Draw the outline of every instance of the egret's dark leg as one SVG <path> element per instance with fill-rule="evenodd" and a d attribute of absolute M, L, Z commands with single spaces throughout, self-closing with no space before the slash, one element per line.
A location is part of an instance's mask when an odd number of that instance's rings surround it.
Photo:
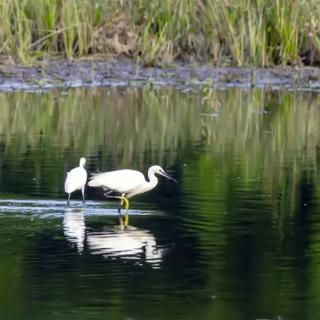
<path fill-rule="evenodd" d="M 68 196 L 67 202 L 67 206 L 70 206 L 70 199 L 71 193 L 69 193 Z"/>
<path fill-rule="evenodd" d="M 123 226 L 123 220 L 121 210 L 121 205 L 119 204 L 117 208 L 118 210 L 119 218 L 120 226 Z"/>

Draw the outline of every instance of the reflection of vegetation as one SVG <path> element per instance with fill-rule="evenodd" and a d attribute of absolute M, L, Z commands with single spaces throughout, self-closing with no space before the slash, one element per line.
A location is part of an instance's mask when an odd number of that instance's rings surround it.
<path fill-rule="evenodd" d="M 261 188 L 269 193 L 281 189 L 283 195 L 295 197 L 296 184 L 299 180 L 302 165 L 309 169 L 315 168 L 316 160 L 316 149 L 320 134 L 319 121 L 318 96 L 313 94 L 275 93 L 265 93 L 258 90 L 250 92 L 235 90 L 224 92 L 211 92 L 204 99 L 200 96 L 178 93 L 172 89 L 165 89 L 158 91 L 134 89 L 102 89 L 69 91 L 67 95 L 63 95 L 58 91 L 52 94 L 12 93 L 0 95 L 1 110 L 0 129 L 2 148 L 2 161 L 7 165 L 20 167 L 22 158 L 27 161 L 31 178 L 39 178 L 45 173 L 40 170 L 46 170 L 46 181 L 57 176 L 55 191 L 59 185 L 61 176 L 70 162 L 76 163 L 79 155 L 96 158 L 98 154 L 102 161 L 99 165 L 100 169 L 114 167 L 133 166 L 143 168 L 152 163 L 173 164 L 178 155 L 176 151 L 189 149 L 190 145 L 201 144 L 204 151 L 204 156 L 213 159 L 210 154 L 225 157 L 223 166 L 228 166 L 224 173 L 240 175 L 242 184 L 250 183 L 251 178 L 261 180 Z M 288 186 L 288 174 L 292 179 L 293 185 Z M 221 165 L 215 165 L 217 171 L 221 171 Z M 216 187 L 222 192 L 222 182 Z M 54 169 L 48 162 L 55 162 Z M 5 162 L 9 156 L 10 163 Z M 199 165 L 204 162 L 200 158 Z"/>
<path fill-rule="evenodd" d="M 210 114 L 201 118 L 201 124 L 206 138 L 202 141 L 206 143 L 205 150 L 190 166 L 184 182 L 185 187 L 188 192 L 188 203 L 198 203 L 201 198 L 204 202 L 199 206 L 203 206 L 202 214 L 213 223 L 221 224 L 220 220 L 207 218 L 214 212 L 219 215 L 224 212 L 232 211 L 246 194 L 254 192 L 254 199 L 273 209 L 274 219 L 279 221 L 279 225 L 285 224 L 284 220 L 301 206 L 301 197 L 303 187 L 302 183 L 313 183 L 317 160 L 317 148 L 320 137 L 320 122 L 319 96 L 314 94 L 280 93 L 253 91 L 249 93 L 233 90 L 224 94 L 215 94 L 212 98 L 216 107 L 218 101 L 219 116 L 211 117 Z M 218 199 L 209 203 L 204 199 Z M 207 109 L 213 111 L 209 101 Z M 237 201 L 235 190 L 240 193 Z"/>
<path fill-rule="evenodd" d="M 188 100 L 178 101 L 179 97 L 171 91 L 167 94 L 140 91 L 135 89 L 121 90 L 106 90 L 98 89 L 89 91 L 70 91 L 67 96 L 61 96 L 59 92 L 55 94 L 46 94 L 42 95 L 22 93 L 18 94 L 9 94 L 0 96 L 2 116 L 0 120 L 0 132 L 7 153 L 16 154 L 24 153 L 28 150 L 46 148 L 49 153 L 51 149 L 55 149 L 54 158 L 59 159 L 63 153 L 76 150 L 87 155 L 94 155 L 102 149 L 103 154 L 109 153 L 124 165 L 134 161 L 141 164 L 149 156 L 151 161 L 163 161 L 164 151 L 170 153 L 172 161 L 178 145 L 186 146 L 188 139 L 199 136 L 201 128 L 199 122 L 192 125 L 193 117 L 197 115 L 190 109 L 196 110 L 194 106 L 188 106 Z M 11 138 L 19 137 L 18 141 Z M 151 151 L 147 156 L 145 151 Z"/>
<path fill-rule="evenodd" d="M 317 157 L 320 134 L 319 119 L 320 121 L 319 95 L 312 93 L 287 93 L 254 91 L 246 92 L 232 90 L 223 94 L 214 93 L 204 109 L 209 114 L 201 116 L 204 136 L 202 152 L 193 156 L 185 170 L 183 178 L 183 211 L 181 215 L 181 222 L 186 230 L 197 240 L 197 248 L 203 255 L 202 262 L 208 264 L 208 288 L 213 288 L 222 295 L 234 294 L 242 297 L 247 302 L 234 307 L 232 318 L 239 319 L 243 313 L 243 304 L 270 314 L 270 305 L 267 297 L 272 297 L 272 310 L 282 314 L 284 308 L 294 310 L 295 300 L 291 298 L 298 292 L 304 294 L 309 286 L 316 292 L 320 283 L 309 285 L 313 276 L 309 273 L 319 259 L 315 236 L 319 231 L 319 222 L 312 226 L 310 213 L 316 213 L 317 203 L 316 187 Z M 219 299 L 215 305 L 222 314 L 221 318 L 226 318 L 224 300 L 220 304 Z M 286 258 L 300 263 L 288 262 Z M 219 116 L 209 116 L 218 112 Z M 256 318 L 256 314 L 247 317 Z M 312 261 L 309 268 L 308 259 Z"/>

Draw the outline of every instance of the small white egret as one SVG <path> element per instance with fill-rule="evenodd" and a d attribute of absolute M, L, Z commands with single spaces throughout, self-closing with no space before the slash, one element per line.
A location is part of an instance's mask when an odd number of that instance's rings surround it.
<path fill-rule="evenodd" d="M 85 202 L 85 195 L 84 197 L 85 186 L 87 179 L 87 173 L 84 167 L 86 162 L 86 158 L 82 157 L 79 162 L 79 167 L 73 168 L 71 171 L 67 172 L 67 175 L 65 180 L 64 189 L 65 191 L 68 195 L 68 206 L 70 203 L 70 199 L 71 193 L 77 190 L 81 190 L 82 194 L 83 202 Z"/>
<path fill-rule="evenodd" d="M 149 167 L 148 173 L 148 177 L 149 181 L 146 180 L 144 175 L 140 172 L 135 170 L 127 169 L 118 170 L 95 174 L 91 177 L 88 183 L 89 187 L 101 187 L 105 190 L 112 192 L 117 192 L 121 194 L 121 196 L 113 197 L 121 200 L 121 206 L 124 202 L 126 211 L 129 207 L 129 198 L 135 195 L 140 194 L 146 192 L 155 188 L 158 183 L 158 179 L 155 174 L 161 175 L 172 181 L 178 182 L 168 174 L 164 169 L 157 165 Z M 124 222 L 124 226 L 128 226 L 128 216 L 126 212 L 126 216 Z"/>

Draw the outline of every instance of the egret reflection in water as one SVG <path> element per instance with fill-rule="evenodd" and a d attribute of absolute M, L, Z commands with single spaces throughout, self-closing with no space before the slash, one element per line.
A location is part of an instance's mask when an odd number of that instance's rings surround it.
<path fill-rule="evenodd" d="M 84 210 L 81 208 L 67 208 L 65 211 L 63 223 L 64 229 L 64 234 L 66 238 L 70 243 L 75 244 L 79 253 L 83 252 L 85 237 L 85 228 L 86 230 L 84 215 Z"/>
<path fill-rule="evenodd" d="M 85 210 L 82 208 L 66 208 L 63 222 L 64 228 L 64 235 L 69 242 L 76 245 L 78 252 L 83 253 L 86 249 L 91 254 L 103 256 L 105 258 L 118 258 L 122 260 L 131 261 L 141 264 L 145 263 L 149 264 L 154 268 L 159 268 L 167 248 L 158 247 L 155 236 L 148 230 L 137 228 L 129 225 L 125 230 L 114 226 L 105 226 L 102 231 L 91 231 L 86 227 L 85 216 Z"/>

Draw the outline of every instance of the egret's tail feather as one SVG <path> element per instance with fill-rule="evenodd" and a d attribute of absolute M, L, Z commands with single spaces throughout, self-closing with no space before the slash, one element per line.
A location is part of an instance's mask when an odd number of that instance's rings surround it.
<path fill-rule="evenodd" d="M 99 173 L 94 173 L 90 178 L 88 184 L 88 186 L 93 187 L 103 187 L 103 184 L 101 180 L 101 175 L 103 174 Z"/>
<path fill-rule="evenodd" d="M 88 185 L 88 186 L 93 187 L 100 187 L 100 184 L 95 180 L 89 180 Z"/>

